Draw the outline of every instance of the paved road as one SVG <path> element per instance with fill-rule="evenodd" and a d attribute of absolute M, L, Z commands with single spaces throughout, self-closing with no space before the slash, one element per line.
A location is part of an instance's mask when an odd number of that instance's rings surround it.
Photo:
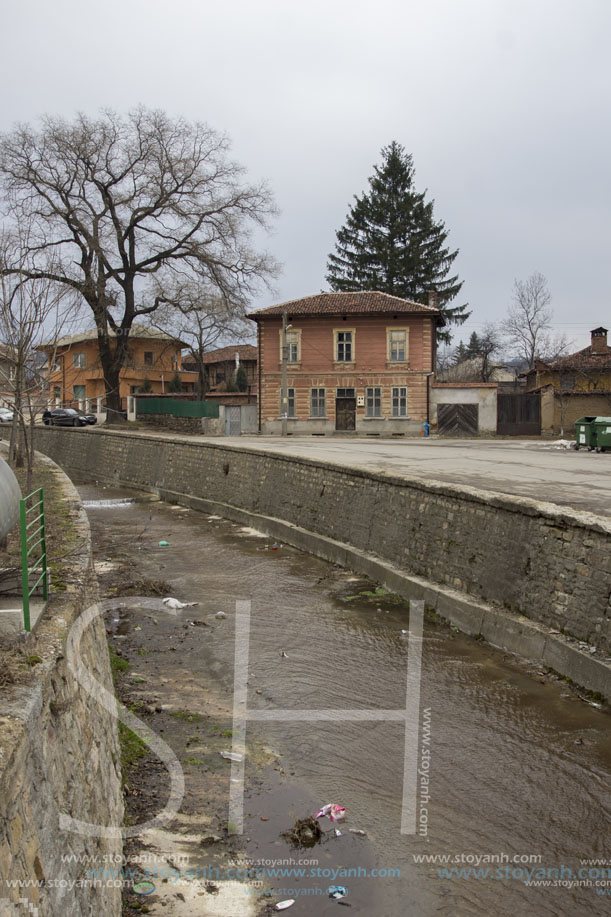
<path fill-rule="evenodd" d="M 519 495 L 569 506 L 605 515 L 611 515 L 611 453 L 599 454 L 562 448 L 546 441 L 480 440 L 467 441 L 431 439 L 394 441 L 353 438 L 271 437 L 243 436 L 239 438 L 215 438 L 215 442 L 328 461 L 340 464 L 420 478 L 463 484 L 497 492 Z"/>

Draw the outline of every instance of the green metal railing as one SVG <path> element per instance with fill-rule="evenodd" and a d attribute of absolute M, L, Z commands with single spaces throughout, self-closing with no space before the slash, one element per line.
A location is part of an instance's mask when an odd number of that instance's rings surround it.
<path fill-rule="evenodd" d="M 26 632 L 31 632 L 30 615 L 30 598 L 42 581 L 44 602 L 48 601 L 48 576 L 44 508 L 43 489 L 40 488 L 20 500 L 20 519 L 21 541 L 22 571 L 22 598 L 24 622 L 24 628 Z M 40 570 L 40 574 L 35 583 L 30 587 L 30 577 Z M 37 548 L 40 548 L 40 557 L 31 557 Z M 32 504 L 28 508 L 28 501 L 32 500 Z"/>
<path fill-rule="evenodd" d="M 136 409 L 137 415 L 154 414 L 167 414 L 177 417 L 198 417 L 219 418 L 219 405 L 214 402 L 181 400 L 177 399 L 146 397 L 136 399 Z"/>

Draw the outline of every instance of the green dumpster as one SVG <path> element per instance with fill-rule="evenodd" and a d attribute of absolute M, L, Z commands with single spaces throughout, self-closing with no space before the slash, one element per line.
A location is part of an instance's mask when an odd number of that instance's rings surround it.
<path fill-rule="evenodd" d="M 586 416 L 575 421 L 576 440 L 575 449 L 578 450 L 582 447 L 587 447 L 591 452 L 596 446 L 596 432 L 595 421 L 598 419 L 594 416 Z"/>
<path fill-rule="evenodd" d="M 594 430 L 594 440 L 593 444 L 597 452 L 604 452 L 611 449 L 611 417 L 607 417 L 597 416 L 591 425 Z"/>

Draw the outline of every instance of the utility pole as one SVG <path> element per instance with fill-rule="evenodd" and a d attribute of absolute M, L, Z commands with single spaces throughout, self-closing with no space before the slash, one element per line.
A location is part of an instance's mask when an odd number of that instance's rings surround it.
<path fill-rule="evenodd" d="M 287 332 L 287 316 L 286 311 L 283 311 L 282 316 L 281 369 L 282 367 L 281 388 L 281 423 L 282 421 L 281 434 L 284 438 L 287 436 L 288 399 L 287 384 L 287 369 L 288 355 Z"/>

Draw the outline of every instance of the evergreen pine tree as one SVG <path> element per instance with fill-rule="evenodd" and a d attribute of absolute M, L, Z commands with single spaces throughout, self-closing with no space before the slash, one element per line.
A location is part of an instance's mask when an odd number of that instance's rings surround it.
<path fill-rule="evenodd" d="M 240 392 L 245 392 L 248 387 L 248 379 L 246 371 L 243 365 L 241 363 L 236 373 L 235 383 L 237 387 Z"/>
<path fill-rule="evenodd" d="M 469 338 L 469 342 L 467 348 L 467 358 L 473 358 L 479 356 L 481 353 L 481 343 L 479 338 L 476 332 L 474 331 Z"/>
<path fill-rule="evenodd" d="M 381 150 L 382 166 L 374 166 L 375 174 L 369 179 L 370 191 L 355 199 L 355 204 L 350 206 L 345 225 L 338 231 L 335 253 L 329 255 L 326 278 L 334 291 L 376 290 L 428 305 L 428 294 L 433 291 L 437 293 L 439 307 L 448 324 L 462 324 L 469 316 L 466 305 L 450 307 L 449 303 L 457 296 L 462 286 L 457 275 L 448 276 L 459 250 L 451 252 L 445 243 L 448 235 L 443 222 L 434 220 L 432 201 L 426 202 L 424 192 L 418 193 L 413 187 L 414 171 L 412 157 L 395 141 Z M 447 328 L 439 333 L 439 339 L 449 343 L 452 333 Z"/>
<path fill-rule="evenodd" d="M 179 374 L 176 371 L 174 375 L 168 385 L 168 393 L 179 393 L 183 391 L 183 387 L 181 379 Z"/>

